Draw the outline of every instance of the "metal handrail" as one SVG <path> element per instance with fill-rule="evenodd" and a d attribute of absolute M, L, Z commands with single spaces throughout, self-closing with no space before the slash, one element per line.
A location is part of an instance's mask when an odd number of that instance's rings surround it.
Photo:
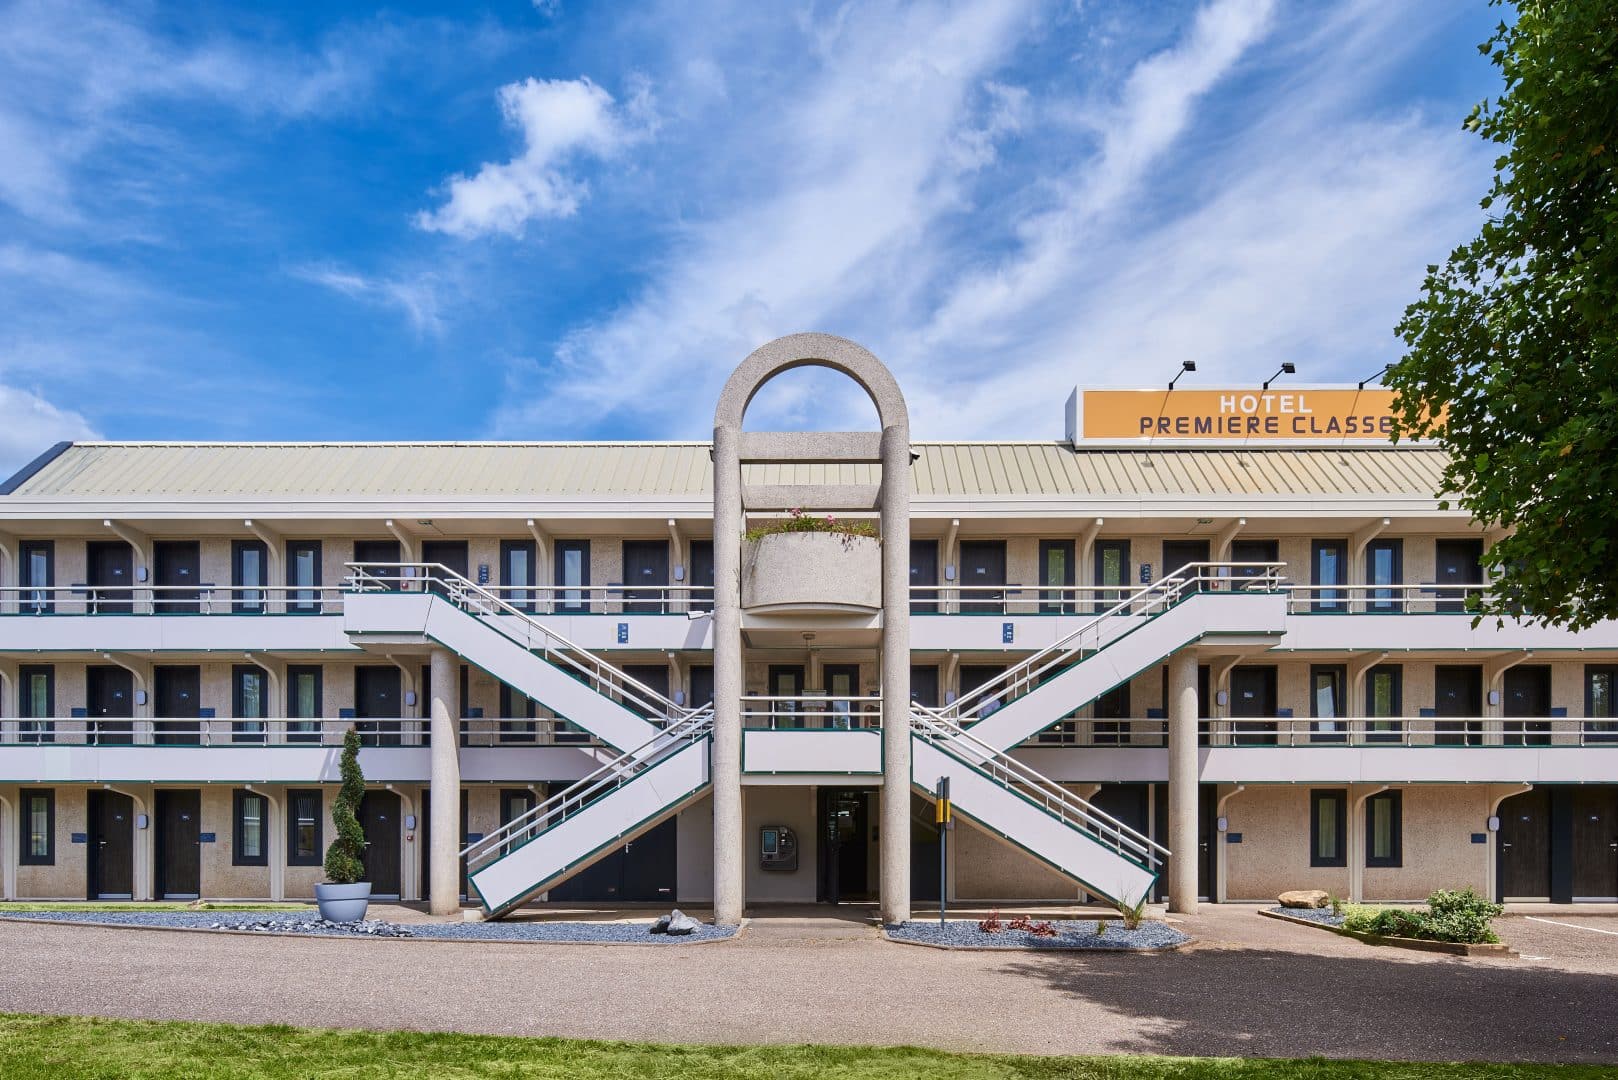
<path fill-rule="evenodd" d="M 351 592 L 398 592 L 405 588 L 423 592 L 438 584 L 437 594 L 528 650 L 554 657 L 590 679 L 592 687 L 607 697 L 611 691 L 669 722 L 695 714 L 696 710 L 684 707 L 565 637 L 489 589 L 475 583 L 441 563 L 349 563 Z M 520 638 L 496 615 L 513 616 L 528 632 Z M 377 576 L 376 570 L 398 571 L 394 576 Z M 536 647 L 532 635 L 536 631 L 543 641 Z"/>
<path fill-rule="evenodd" d="M 960 748 L 968 748 L 980 760 L 966 762 L 988 770 L 992 779 L 1008 789 L 1020 786 L 1032 789 L 1042 796 L 1046 808 L 1070 825 L 1148 867 L 1157 866 L 1171 854 L 1169 849 L 1082 799 L 1024 763 L 978 739 L 960 726 L 917 708 L 911 712 L 912 730 L 940 749 L 960 756 Z"/>
<path fill-rule="evenodd" d="M 767 721 L 767 727 L 772 730 L 783 726 L 791 729 L 844 730 L 868 726 L 864 721 L 875 721 L 880 715 L 881 696 L 869 696 L 820 694 L 816 695 L 746 695 L 742 697 L 741 719 L 744 727 L 758 728 L 748 721 Z M 781 720 L 787 720 L 787 724 L 777 724 Z"/>
<path fill-rule="evenodd" d="M 1383 748 L 1398 747 L 1430 748 L 1521 747 L 1564 749 L 1618 745 L 1618 718 L 1586 717 L 1431 717 L 1328 717 L 1283 717 L 1200 718 L 1198 729 L 1201 745 L 1216 747 L 1318 748 L 1323 747 Z M 1023 747 L 1160 748 L 1166 745 L 1168 720 L 1160 717 L 1123 717 L 1119 718 L 1081 718 L 1062 722 L 1065 730 L 1048 729 L 1018 745 Z M 1467 743 L 1443 740 L 1472 739 Z"/>
<path fill-rule="evenodd" d="M 504 854 L 508 844 L 532 831 L 533 835 L 560 824 L 601 797 L 621 787 L 667 757 L 665 751 L 687 745 L 712 731 L 713 709 L 707 708 L 684 717 L 658 732 L 645 742 L 615 757 L 555 795 L 461 850 L 460 855 L 466 859 L 469 872 L 478 869 Z"/>
<path fill-rule="evenodd" d="M 1101 628 L 1109 621 L 1121 615 L 1153 614 L 1176 604 L 1187 590 L 1198 592 L 1236 588 L 1252 592 L 1273 592 L 1279 590 L 1286 563 L 1203 562 L 1187 564 L 1156 582 L 1138 590 L 1057 641 L 1035 653 L 954 702 L 935 708 L 916 706 L 941 719 L 953 720 L 1002 695 L 1007 704 L 1052 668 L 1064 663 L 1071 654 L 1084 651 L 1087 636 L 1095 638 L 1092 650 L 1100 647 Z M 1251 570 L 1255 573 L 1231 573 Z"/>

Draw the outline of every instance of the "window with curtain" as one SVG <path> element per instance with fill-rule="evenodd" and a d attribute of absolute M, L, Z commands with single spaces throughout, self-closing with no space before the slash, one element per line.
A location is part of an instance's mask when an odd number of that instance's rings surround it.
<path fill-rule="evenodd" d="M 234 794 L 233 865 L 267 865 L 266 821 L 267 803 L 266 797 L 257 792 L 238 789 Z"/>
<path fill-rule="evenodd" d="M 1388 791 L 1371 796 L 1366 803 L 1366 867 L 1398 867 L 1402 865 L 1402 805 L 1401 792 Z"/>
<path fill-rule="evenodd" d="M 1315 867 L 1346 867 L 1346 791 L 1339 789 L 1315 789 L 1310 793 L 1310 866 Z"/>

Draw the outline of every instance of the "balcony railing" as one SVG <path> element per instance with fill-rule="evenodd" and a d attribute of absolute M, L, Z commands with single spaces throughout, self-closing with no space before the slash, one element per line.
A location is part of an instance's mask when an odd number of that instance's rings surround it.
<path fill-rule="evenodd" d="M 189 615 L 242 614 L 301 614 L 324 615 L 341 613 L 343 590 L 334 586 L 233 586 L 205 583 L 189 586 L 141 585 L 110 587 L 75 584 L 48 587 L 14 586 L 0 588 L 0 614 L 40 616 L 53 615 L 117 615 L 142 614 Z"/>
<path fill-rule="evenodd" d="M 1136 593 L 1140 586 L 1055 586 L 1010 583 L 995 585 L 911 585 L 911 614 L 1016 615 L 1089 615 L 1103 613 Z M 1289 596 L 1288 611 L 1293 614 L 1474 614 L 1494 586 L 1482 584 L 1454 585 L 1427 583 L 1391 585 L 1301 585 L 1282 579 L 1275 586 Z M 1222 563 L 1214 568 L 1219 576 L 1201 583 L 1201 591 L 1221 591 L 1251 587 L 1251 578 L 1264 575 L 1261 563 L 1249 567 Z"/>
<path fill-rule="evenodd" d="M 853 730 L 880 727 L 880 696 L 856 697 L 834 697 L 826 695 L 803 695 L 789 696 L 749 695 L 742 698 L 742 726 L 746 729 L 780 730 L 784 729 Z"/>
<path fill-rule="evenodd" d="M 357 729 L 365 747 L 429 747 L 430 720 L 423 718 L 319 718 L 315 719 L 173 718 L 74 718 L 0 720 L 0 746 L 141 747 L 340 747 L 349 728 Z M 467 747 L 546 746 L 600 746 L 600 741 L 562 718 L 464 718 L 459 723 L 459 742 Z"/>
<path fill-rule="evenodd" d="M 1618 746 L 1618 719 L 1581 718 L 1436 718 L 1427 716 L 1391 718 L 1286 718 L 1200 719 L 1199 745 L 1218 747 L 1426 747 L 1453 748 L 1480 747 L 1539 747 L 1564 748 Z M 1166 746 L 1167 722 L 1160 718 L 1074 719 L 1048 730 L 1021 745 L 1028 747 L 1147 748 Z"/>
<path fill-rule="evenodd" d="M 447 567 L 429 563 L 383 563 L 359 562 L 346 564 L 350 572 L 344 587 L 349 591 L 428 592 L 445 594 L 472 586 L 481 597 L 497 601 L 512 614 L 604 614 L 699 615 L 713 610 L 713 586 L 664 583 L 630 586 L 619 583 L 600 585 L 524 585 L 518 586 L 475 583 Z"/>

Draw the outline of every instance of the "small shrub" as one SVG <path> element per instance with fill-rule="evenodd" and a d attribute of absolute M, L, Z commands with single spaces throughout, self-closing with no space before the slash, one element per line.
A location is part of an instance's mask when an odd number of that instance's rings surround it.
<path fill-rule="evenodd" d="M 1500 941 L 1491 926 L 1492 920 L 1503 912 L 1503 908 L 1468 888 L 1460 890 L 1439 890 L 1428 898 L 1429 911 L 1421 912 L 1395 908 L 1349 907 L 1343 927 L 1354 932 L 1379 936 L 1402 937 L 1465 944 L 1491 944 Z"/>
<path fill-rule="evenodd" d="M 1058 935 L 1058 931 L 1051 921 L 1039 921 L 1031 924 L 1028 928 L 1029 932 L 1036 937 L 1054 937 Z"/>
<path fill-rule="evenodd" d="M 1033 924 L 1027 916 L 1017 916 L 1006 925 L 1009 930 L 1028 932 L 1033 930 Z"/>
<path fill-rule="evenodd" d="M 1144 895 L 1132 905 L 1127 904 L 1121 901 L 1115 901 L 1114 906 L 1119 913 L 1125 930 L 1132 931 L 1138 929 L 1144 918 L 1147 897 Z"/>
<path fill-rule="evenodd" d="M 993 909 L 987 917 L 979 921 L 978 928 L 980 932 L 991 934 L 1001 933 L 1004 928 L 998 909 Z"/>
<path fill-rule="evenodd" d="M 1342 917 L 1344 912 L 1344 902 L 1341 898 L 1334 894 L 1328 894 L 1328 904 L 1334 917 Z"/>
<path fill-rule="evenodd" d="M 758 541 L 766 536 L 784 533 L 823 532 L 838 534 L 845 537 L 845 546 L 849 537 L 878 537 L 878 530 L 872 522 L 840 519 L 832 515 L 822 517 L 806 514 L 799 508 L 789 510 L 787 518 L 772 520 L 758 525 L 744 533 L 748 541 Z"/>
<path fill-rule="evenodd" d="M 1096 936 L 1104 936 L 1107 928 L 1106 920 L 1098 919 L 1095 925 L 1095 932 Z"/>

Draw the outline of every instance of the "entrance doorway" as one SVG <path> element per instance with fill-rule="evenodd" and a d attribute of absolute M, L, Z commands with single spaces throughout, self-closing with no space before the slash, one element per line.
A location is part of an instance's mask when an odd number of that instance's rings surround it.
<path fill-rule="evenodd" d="M 1435 741 L 1436 745 L 1461 745 L 1476 746 L 1482 744 L 1482 701 L 1483 669 L 1476 665 L 1440 665 L 1435 667 L 1435 711 L 1437 719 Z"/>
<path fill-rule="evenodd" d="M 623 609 L 625 613 L 659 614 L 666 612 L 666 587 L 669 582 L 669 543 L 665 540 L 650 541 L 626 540 L 623 544 L 623 571 L 625 588 Z"/>
<path fill-rule="evenodd" d="M 1239 730 L 1232 740 L 1234 745 L 1276 745 L 1276 735 L 1273 721 L 1277 714 L 1277 668 L 1267 665 L 1247 665 L 1234 668 L 1230 675 L 1230 714 Z"/>
<path fill-rule="evenodd" d="M 155 717 L 158 721 L 153 740 L 156 745 L 197 745 L 201 743 L 200 707 L 201 671 L 199 666 L 164 665 L 153 668 L 155 688 Z"/>
<path fill-rule="evenodd" d="M 646 902 L 673 903 L 677 901 L 677 818 L 671 818 L 633 840 L 620 845 L 591 865 L 547 891 L 549 901 L 592 902 Z"/>
<path fill-rule="evenodd" d="M 803 695 L 805 687 L 805 665 L 770 664 L 768 668 L 769 696 L 781 698 L 794 698 Z M 769 703 L 769 709 L 773 715 L 770 724 L 771 728 L 800 728 L 804 726 L 804 719 L 799 715 L 801 702 L 793 701 L 774 701 Z"/>
<path fill-rule="evenodd" d="M 359 721 L 355 725 L 364 746 L 397 746 L 401 744 L 400 721 L 402 714 L 401 671 L 395 666 L 367 666 L 355 667 L 355 714 Z"/>
<path fill-rule="evenodd" d="M 1551 820 L 1550 791 L 1537 789 L 1511 797 L 1502 803 L 1499 810 L 1500 827 L 1497 836 L 1497 890 L 1501 900 L 1548 900 L 1551 896 Z"/>
<path fill-rule="evenodd" d="M 1207 563 L 1210 559 L 1210 548 L 1209 541 L 1205 540 L 1183 540 L 1165 541 L 1163 545 L 1163 558 L 1162 577 L 1166 578 L 1186 567 L 1196 563 Z M 1206 581 L 1198 588 L 1207 588 Z M 1190 571 L 1194 574 L 1201 571 Z"/>
<path fill-rule="evenodd" d="M 421 829 L 420 864 L 421 896 L 431 900 L 431 875 L 430 870 L 431 848 L 431 791 L 423 789 L 420 813 Z M 469 841 L 469 791 L 463 788 L 460 793 L 459 826 L 459 847 L 464 848 Z M 459 898 L 464 899 L 469 895 L 466 858 L 459 859 Z"/>
<path fill-rule="evenodd" d="M 1006 545 L 1004 541 L 960 541 L 960 583 L 962 587 L 960 610 L 964 613 L 1002 613 L 1004 609 L 1004 590 L 1007 567 Z"/>
<path fill-rule="evenodd" d="M 87 793 L 88 852 L 87 857 L 87 898 L 91 900 L 104 899 L 131 899 L 133 891 L 133 801 L 128 795 L 104 790 L 92 790 Z"/>
<path fill-rule="evenodd" d="M 357 817 L 365 837 L 364 864 L 365 880 L 372 884 L 372 897 L 396 899 L 401 895 L 400 852 L 401 838 L 400 801 L 397 794 L 383 790 L 370 790 L 362 798 Z"/>
<path fill-rule="evenodd" d="M 1504 672 L 1504 715 L 1508 718 L 1504 724 L 1504 744 L 1510 746 L 1548 746 L 1551 742 L 1551 671 L 1550 665 L 1519 665 Z"/>
<path fill-rule="evenodd" d="M 817 817 L 821 838 L 817 883 L 817 899 L 823 902 L 867 901 L 873 899 L 869 873 L 871 802 L 874 794 L 870 789 L 850 788 L 820 788 L 817 797 Z"/>
<path fill-rule="evenodd" d="M 1580 787 L 1572 790 L 1572 901 L 1618 901 L 1618 787 L 1604 786 Z"/>
<path fill-rule="evenodd" d="M 1465 587 L 1482 584 L 1482 569 L 1483 541 L 1473 539 L 1436 540 L 1436 576 L 1439 587 L 1436 611 L 1450 613 L 1467 611 L 1469 607 L 1469 597 L 1474 590 Z"/>
<path fill-rule="evenodd" d="M 195 613 L 200 611 L 200 543 L 195 541 L 158 541 L 154 546 L 156 592 L 153 606 L 156 613 Z"/>
<path fill-rule="evenodd" d="M 193 899 L 200 896 L 200 853 L 201 835 L 200 792 L 196 790 L 159 790 L 155 797 L 156 835 L 156 891 L 159 899 Z"/>
<path fill-rule="evenodd" d="M 133 551 L 128 543 L 121 541 L 92 541 L 87 544 L 87 563 L 90 611 L 98 614 L 129 613 L 133 611 Z"/>
<path fill-rule="evenodd" d="M 126 669 L 110 665 L 89 665 L 86 670 L 86 710 L 89 741 L 95 745 L 129 745 L 133 740 L 133 675 Z"/>
<path fill-rule="evenodd" d="M 912 791 L 910 798 L 911 894 L 914 901 L 938 901 L 940 896 L 939 849 L 939 829 L 936 823 L 936 809 L 934 803 Z"/>

